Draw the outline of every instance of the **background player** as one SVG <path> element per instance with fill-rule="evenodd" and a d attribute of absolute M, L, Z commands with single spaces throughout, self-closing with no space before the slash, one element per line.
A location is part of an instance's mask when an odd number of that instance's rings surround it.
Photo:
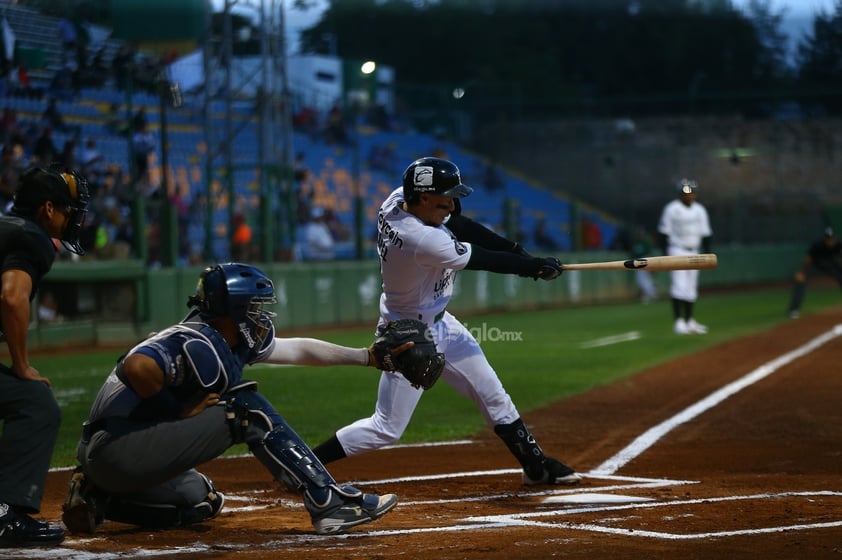
<path fill-rule="evenodd" d="M 440 379 L 474 402 L 488 424 L 503 441 L 522 466 L 524 484 L 574 484 L 582 478 L 572 468 L 545 454 L 521 419 L 519 413 L 484 354 L 479 344 L 464 325 L 445 309 L 452 295 L 456 272 L 463 269 L 484 270 L 552 281 L 562 273 L 558 259 L 532 257 L 521 247 L 460 214 L 460 200 L 473 190 L 462 183 L 459 169 L 452 162 L 428 156 L 415 161 L 404 171 L 402 185 L 394 190 L 380 207 L 378 218 L 378 248 L 382 278 L 379 329 L 388 321 L 406 318 L 419 319 L 428 324 L 439 351 L 444 353 L 446 362 Z M 324 464 L 392 444 L 401 437 L 423 393 L 398 373 L 385 371 L 381 376 L 374 413 L 338 430 L 335 435 L 313 450 Z"/>
<path fill-rule="evenodd" d="M 60 239 L 70 252 L 84 253 L 77 240 L 86 216 L 89 194 L 86 182 L 76 174 L 32 167 L 21 175 L 14 195 L 14 205 L 9 215 L 0 217 L 0 261 L 2 265 L 2 288 L 0 292 L 0 341 L 6 340 L 11 358 L 11 365 L 0 365 L 0 419 L 3 425 L 0 440 L 0 547 L 17 547 L 61 543 L 64 538 L 64 529 L 33 518 L 28 514 L 39 512 L 52 453 L 59 431 L 61 411 L 51 390 L 51 382 L 29 363 L 27 340 L 32 301 L 42 279 L 51 269 L 57 251 L 52 238 Z"/>
<path fill-rule="evenodd" d="M 842 288 L 842 246 L 833 228 L 828 227 L 824 230 L 822 238 L 811 243 L 798 271 L 794 274 L 794 285 L 792 289 L 788 311 L 788 316 L 792 318 L 799 318 L 809 277 L 816 273 L 827 275 L 835 279 Z"/>
<path fill-rule="evenodd" d="M 76 452 L 81 465 L 72 476 L 63 520 L 72 532 L 91 533 L 104 518 L 147 527 L 173 527 L 213 518 L 223 508 L 224 496 L 195 467 L 216 457 L 236 443 L 244 443 L 275 478 L 300 492 L 317 533 L 335 533 L 379 518 L 396 506 L 397 496 L 364 494 L 352 486 L 340 486 L 270 403 L 256 389 L 256 383 L 242 381 L 243 366 L 256 363 L 311 365 L 378 365 L 370 348 L 353 349 L 310 338 L 275 338 L 271 312 L 262 308 L 276 301 L 273 283 L 259 268 L 233 262 L 208 268 L 201 274 L 196 293 L 187 301 L 192 310 L 182 322 L 152 335 L 121 357 L 96 397 Z M 395 352 L 407 349 L 410 345 L 401 345 Z"/>
<path fill-rule="evenodd" d="M 710 252 L 710 240 L 712 233 L 706 209 L 696 201 L 697 184 L 694 180 L 682 179 L 678 185 L 679 197 L 669 202 L 663 209 L 658 226 L 658 231 L 661 235 L 661 245 L 665 255 L 687 255 Z M 698 298 L 698 270 L 676 270 L 670 272 L 670 292 L 674 321 L 674 333 L 679 334 L 703 334 L 708 331 L 707 327 L 697 322 L 694 317 L 694 305 Z"/>

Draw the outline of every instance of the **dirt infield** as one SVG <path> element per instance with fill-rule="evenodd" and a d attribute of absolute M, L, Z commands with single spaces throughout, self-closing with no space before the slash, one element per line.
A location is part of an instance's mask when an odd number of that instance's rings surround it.
<path fill-rule="evenodd" d="M 730 342 L 528 414 L 525 418 L 548 452 L 558 456 L 587 474 L 579 488 L 524 487 L 509 453 L 489 430 L 468 441 L 446 445 L 388 449 L 330 465 L 338 480 L 354 481 L 367 491 L 394 492 L 401 498 L 397 508 L 378 522 L 361 526 L 342 536 L 316 537 L 299 499 L 276 485 L 253 458 L 215 460 L 203 468 L 227 496 L 226 509 L 216 520 L 186 529 L 152 532 L 107 522 L 93 539 L 70 536 L 61 548 L 44 551 L 16 551 L 11 558 L 116 558 L 183 558 L 478 559 L 612 558 L 631 559 L 673 558 L 694 559 L 842 558 L 842 325 L 840 309 L 781 324 L 769 332 Z M 43 517 L 57 519 L 68 473 L 51 473 Z"/>

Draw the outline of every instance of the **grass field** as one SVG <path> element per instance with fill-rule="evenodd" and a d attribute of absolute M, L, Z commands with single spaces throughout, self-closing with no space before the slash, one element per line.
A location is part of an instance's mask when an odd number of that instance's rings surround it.
<path fill-rule="evenodd" d="M 731 293 L 703 294 L 697 306 L 697 319 L 711 328 L 705 336 L 677 336 L 672 333 L 671 311 L 667 300 L 649 304 L 631 303 L 459 317 L 481 341 L 489 360 L 522 413 L 598 385 L 606 384 L 658 363 L 789 320 L 784 315 L 788 294 L 780 288 Z M 307 442 L 315 446 L 341 426 L 373 412 L 379 373 L 370 368 L 350 367 L 319 368 L 258 366 L 247 369 L 245 377 L 259 381 L 260 389 Z M 88 353 L 56 354 L 33 357 L 33 364 L 53 381 L 53 388 L 63 410 L 63 422 L 53 461 L 55 467 L 75 464 L 75 447 L 79 429 L 101 384 L 120 353 L 115 351 L 97 351 Z M 470 436 L 483 428 L 482 419 L 472 404 L 442 382 L 425 394 L 401 442 L 432 441 Z M 316 337 L 349 346 L 362 347 L 370 342 L 373 327 L 320 331 Z M 810 288 L 802 314 L 841 304 L 838 288 Z M 243 454 L 243 446 L 229 451 Z"/>

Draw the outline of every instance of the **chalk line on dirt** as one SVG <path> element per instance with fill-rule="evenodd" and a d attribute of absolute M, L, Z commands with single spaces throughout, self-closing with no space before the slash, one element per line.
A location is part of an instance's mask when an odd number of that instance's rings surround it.
<path fill-rule="evenodd" d="M 636 438 L 633 442 L 590 472 L 590 474 L 613 474 L 621 468 L 644 452 L 676 427 L 693 419 L 708 410 L 716 406 L 731 396 L 765 378 L 791 362 L 809 353 L 842 334 L 842 323 L 805 344 L 759 367 L 735 381 L 723 387 L 701 400 L 661 423 L 651 428 Z"/>

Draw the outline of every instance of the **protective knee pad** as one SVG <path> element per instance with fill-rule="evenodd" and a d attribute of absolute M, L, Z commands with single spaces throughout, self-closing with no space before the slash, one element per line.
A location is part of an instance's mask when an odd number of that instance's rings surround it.
<path fill-rule="evenodd" d="M 292 490 L 300 492 L 306 489 L 320 496 L 324 495 L 324 489 L 336 483 L 312 451 L 278 413 L 274 409 L 262 395 L 252 391 L 244 391 L 237 393 L 227 400 L 226 416 L 231 427 L 235 442 L 248 444 L 250 450 L 275 478 L 283 483 Z"/>
<path fill-rule="evenodd" d="M 189 505 L 163 504 L 147 503 L 127 499 L 112 495 L 108 502 L 104 517 L 110 520 L 150 528 L 160 529 L 187 525 L 214 518 L 219 514 L 224 506 L 225 499 L 223 494 L 217 490 L 210 479 L 206 475 L 201 475 L 208 488 L 208 495 L 197 504 Z"/>

